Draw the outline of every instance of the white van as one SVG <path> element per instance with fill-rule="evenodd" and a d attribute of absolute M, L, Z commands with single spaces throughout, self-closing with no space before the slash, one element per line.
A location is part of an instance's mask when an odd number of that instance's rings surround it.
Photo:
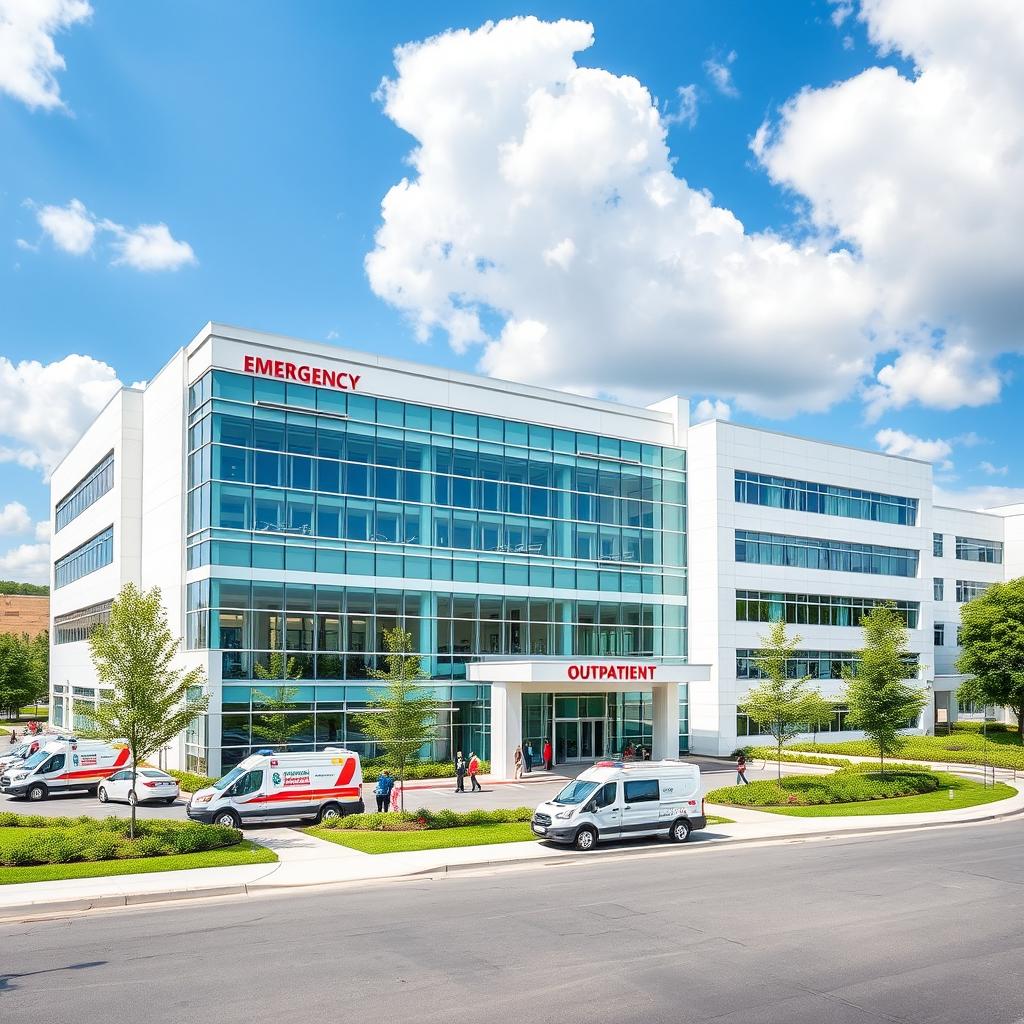
<path fill-rule="evenodd" d="M 321 822 L 347 814 L 363 812 L 361 763 L 358 753 L 340 748 L 327 747 L 323 752 L 277 753 L 270 750 L 262 750 L 244 760 L 211 787 L 193 794 L 187 809 L 188 818 L 207 823 L 214 823 L 239 828 L 242 824 L 308 818 Z"/>
<path fill-rule="evenodd" d="M 692 830 L 706 828 L 699 767 L 684 762 L 666 760 L 658 762 L 631 763 L 603 761 L 584 771 L 552 800 L 538 806 L 531 820 L 532 831 L 540 838 L 575 846 L 578 850 L 590 850 L 600 841 L 663 835 L 676 842 L 686 842 Z"/>
<path fill-rule="evenodd" d="M 13 768 L 33 754 L 45 744 L 61 738 L 58 734 L 47 734 L 27 737 L 16 745 L 11 745 L 6 749 L 0 750 L 0 775 L 8 768 Z"/>
<path fill-rule="evenodd" d="M 56 739 L 52 738 L 22 762 L 5 768 L 0 776 L 0 792 L 16 797 L 26 796 L 33 801 L 43 800 L 51 794 L 77 791 L 94 792 L 100 782 L 122 768 L 131 766 L 130 750 L 122 740 L 109 743 L 68 737 Z"/>

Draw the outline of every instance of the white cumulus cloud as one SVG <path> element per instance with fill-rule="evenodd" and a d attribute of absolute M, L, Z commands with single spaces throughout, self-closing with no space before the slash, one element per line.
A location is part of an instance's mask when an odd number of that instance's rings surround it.
<path fill-rule="evenodd" d="M 408 158 L 414 174 L 392 187 L 382 202 L 382 223 L 365 264 L 373 291 L 407 313 L 421 341 L 442 330 L 457 351 L 481 345 L 480 367 L 493 375 L 638 400 L 659 398 L 674 391 L 718 394 L 747 409 L 770 414 L 824 408 L 853 391 L 874 362 L 867 326 L 875 299 L 855 256 L 812 243 L 794 244 L 770 232 L 748 233 L 736 217 L 677 174 L 666 144 L 666 127 L 655 100 L 636 79 L 576 64 L 574 54 L 593 43 L 592 26 L 571 20 L 545 24 L 530 16 L 445 34 L 396 50 L 397 76 L 380 87 L 385 113 L 417 141 Z"/>
<path fill-rule="evenodd" d="M 45 584 L 49 582 L 50 562 L 50 544 L 46 543 L 22 544 L 0 553 L 0 578 L 12 579 L 18 582 L 27 582 Z"/>
<path fill-rule="evenodd" d="M 722 58 L 709 58 L 704 64 L 705 71 L 712 83 L 719 92 L 729 97 L 734 98 L 739 96 L 739 92 L 733 81 L 731 67 L 737 57 L 736 51 L 731 51 Z"/>
<path fill-rule="evenodd" d="M 65 206 L 46 205 L 36 211 L 37 222 L 58 249 L 73 255 L 83 255 L 92 251 L 98 236 L 107 237 L 114 254 L 112 265 L 125 265 L 141 271 L 175 270 L 197 262 L 193 249 L 187 242 L 176 240 L 165 223 L 143 224 L 131 230 L 112 220 L 98 218 L 76 197 Z M 35 252 L 35 247 L 23 240 L 18 240 L 20 248 Z"/>
<path fill-rule="evenodd" d="M 939 487 L 934 487 L 934 500 L 937 505 L 975 510 L 986 510 L 1009 505 L 1024 504 L 1024 487 L 1014 487 L 990 484 L 977 486 L 954 491 Z"/>
<path fill-rule="evenodd" d="M 878 431 L 875 436 L 875 440 L 879 447 L 888 454 L 902 456 L 937 463 L 941 469 L 952 469 L 952 463 L 949 458 L 953 450 L 952 444 L 943 438 L 924 439 L 897 429 L 886 428 Z"/>
<path fill-rule="evenodd" d="M 713 399 L 703 398 L 691 410 L 691 423 L 695 424 L 701 422 L 712 419 L 723 420 L 729 420 L 731 416 L 731 409 L 729 404 L 719 399 Z"/>
<path fill-rule="evenodd" d="M 1019 246 L 1024 227 L 1024 9 L 1018 0 L 928 0 L 862 0 L 858 16 L 880 54 L 898 53 L 914 64 L 913 73 L 904 74 L 894 67 L 871 67 L 850 79 L 819 89 L 805 89 L 783 106 L 777 122 L 763 125 L 752 146 L 773 180 L 798 194 L 816 230 L 845 240 L 859 255 L 879 291 L 876 330 L 895 349 L 908 350 L 878 374 L 879 386 L 868 393 L 873 410 L 901 407 L 911 400 L 942 409 L 994 401 L 1000 386 L 989 360 L 1003 352 L 1024 350 L 1024 291 L 1020 280 Z M 920 337 L 934 338 L 931 349 L 920 350 Z"/>
<path fill-rule="evenodd" d="M 31 524 L 31 519 L 25 506 L 20 502 L 12 501 L 0 508 L 0 534 L 18 535 L 27 531 Z"/>
<path fill-rule="evenodd" d="M 84 0 L 0 0 L 0 89 L 31 108 L 55 109 L 63 106 L 56 74 L 65 68 L 64 58 L 57 50 L 54 38 L 57 33 L 88 19 L 92 12 L 90 4 Z"/>
<path fill-rule="evenodd" d="M 984 460 L 979 463 L 978 468 L 987 475 L 992 476 L 1007 476 L 1009 467 L 1007 465 L 997 466 L 988 460 Z"/>
<path fill-rule="evenodd" d="M 683 124 L 691 128 L 695 127 L 698 117 L 698 108 L 699 98 L 696 84 L 690 84 L 677 87 L 676 94 L 676 109 L 669 109 L 666 103 L 664 108 L 663 119 L 666 124 Z"/>
<path fill-rule="evenodd" d="M 0 357 L 0 461 L 13 461 L 30 468 L 39 468 L 46 476 L 121 385 L 113 368 L 105 363 L 87 356 L 74 354 L 46 364 L 31 359 L 15 363 L 5 357 Z"/>

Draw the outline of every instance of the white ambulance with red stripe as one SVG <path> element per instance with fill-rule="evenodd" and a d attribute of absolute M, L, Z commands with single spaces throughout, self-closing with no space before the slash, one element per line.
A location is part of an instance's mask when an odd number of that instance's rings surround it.
<path fill-rule="evenodd" d="M 95 792 L 99 783 L 121 769 L 132 766 L 130 752 L 124 741 L 103 742 L 66 737 L 51 739 L 19 764 L 6 767 L 0 777 L 0 792 L 16 797 L 26 797 L 33 801 L 43 800 L 53 793 L 82 792 Z"/>
<path fill-rule="evenodd" d="M 193 794 L 187 809 L 188 816 L 194 820 L 236 827 L 246 824 L 298 819 L 327 820 L 347 814 L 363 812 L 361 763 L 358 753 L 340 748 L 329 747 L 320 752 L 278 753 L 268 749 L 260 751 L 244 760 L 210 787 Z"/>

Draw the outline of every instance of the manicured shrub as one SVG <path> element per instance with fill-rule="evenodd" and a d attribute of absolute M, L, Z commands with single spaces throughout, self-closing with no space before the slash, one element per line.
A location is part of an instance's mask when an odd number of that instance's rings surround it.
<path fill-rule="evenodd" d="M 175 778 L 179 783 L 181 790 L 188 793 L 194 793 L 202 789 L 209 788 L 217 780 L 211 777 L 199 775 L 193 773 L 175 770 L 166 770 L 168 774 Z"/>
<path fill-rule="evenodd" d="M 437 811 L 421 808 L 414 811 L 351 815 L 325 822 L 315 828 L 329 830 L 357 830 L 362 831 L 416 829 L 439 829 L 468 826 L 530 821 L 532 810 L 526 807 L 512 809 L 486 810 L 480 809 L 460 813 L 448 809 Z"/>
<path fill-rule="evenodd" d="M 113 816 L 102 821 L 85 817 L 49 819 L 33 816 L 12 815 L 4 818 L 2 827 L 16 831 L 17 841 L 6 844 L 6 852 L 0 852 L 0 862 L 7 866 L 23 866 L 29 864 L 52 864 L 186 854 L 227 847 L 242 841 L 241 831 L 232 828 L 189 822 L 146 820 L 137 822 L 135 840 L 128 839 L 129 821 Z"/>
<path fill-rule="evenodd" d="M 865 770 L 858 765 L 842 769 L 830 775 L 814 776 L 789 776 L 779 780 L 756 781 L 746 785 L 723 787 L 706 793 L 707 802 L 751 807 L 798 806 L 856 802 L 902 797 L 937 791 L 941 781 L 933 774 L 918 770 L 887 770 L 884 776 L 876 770 Z"/>

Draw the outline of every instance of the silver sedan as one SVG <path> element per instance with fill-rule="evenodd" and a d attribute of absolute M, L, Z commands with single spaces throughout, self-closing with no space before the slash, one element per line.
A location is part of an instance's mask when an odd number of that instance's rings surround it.
<path fill-rule="evenodd" d="M 161 770 L 145 767 L 133 771 L 129 769 L 121 770 L 102 782 L 97 788 L 97 796 L 100 802 L 125 802 L 131 805 L 141 803 L 161 801 L 171 805 L 180 795 L 180 789 L 177 780 Z"/>

